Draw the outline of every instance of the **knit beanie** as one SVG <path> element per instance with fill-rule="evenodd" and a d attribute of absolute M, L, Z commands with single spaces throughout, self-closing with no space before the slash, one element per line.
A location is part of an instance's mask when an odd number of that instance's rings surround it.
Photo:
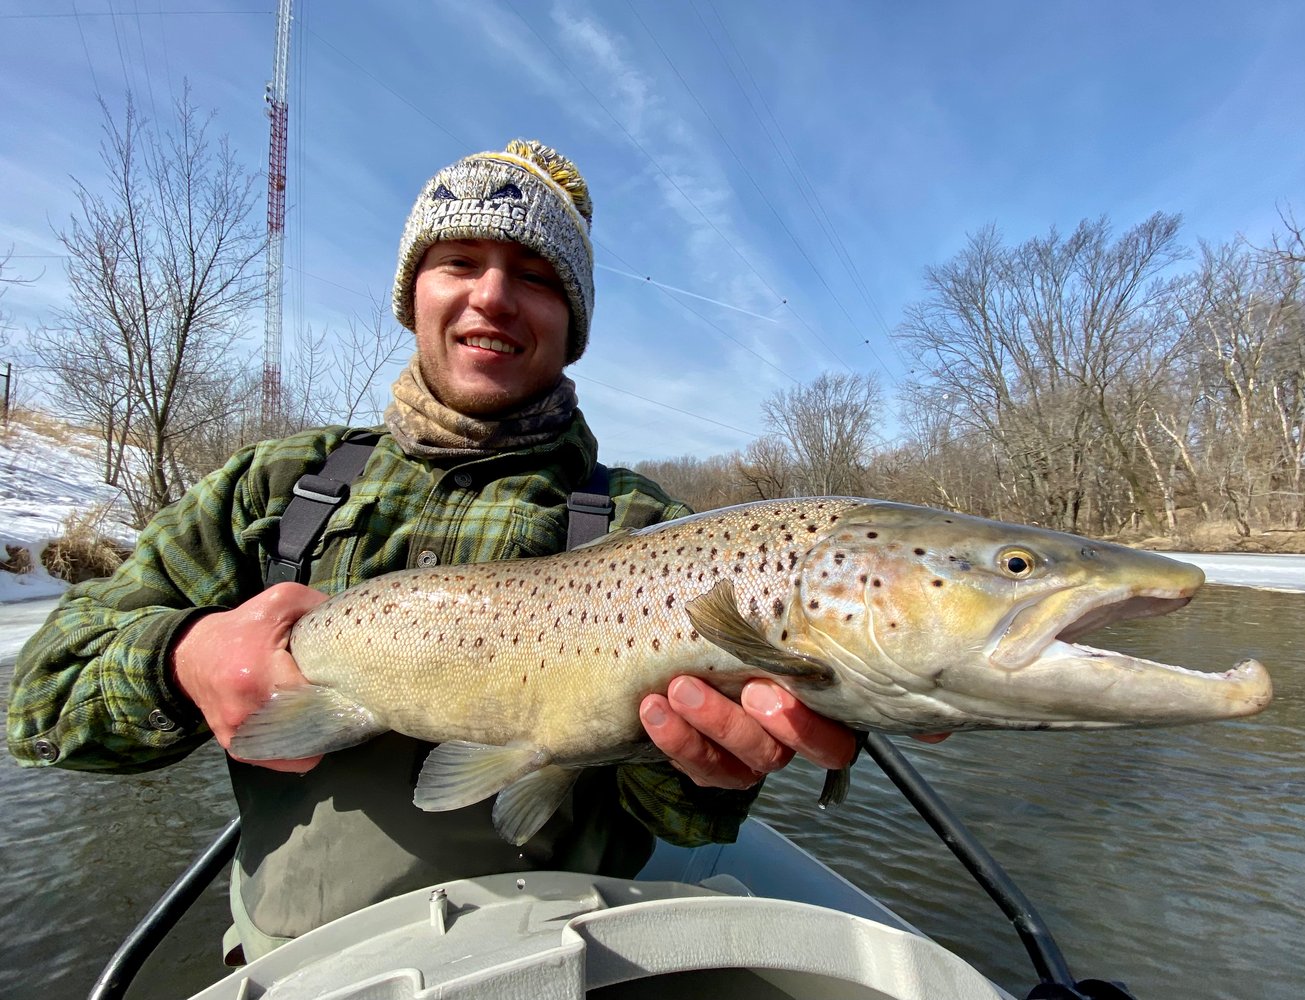
<path fill-rule="evenodd" d="M 589 237 L 592 209 L 586 183 L 573 162 L 536 140 L 517 140 L 510 142 L 504 152 L 478 152 L 443 169 L 427 182 L 410 213 L 401 239 L 393 295 L 393 311 L 400 324 L 415 332 L 413 296 L 416 273 L 429 246 L 441 240 L 482 239 L 517 242 L 541 255 L 554 267 L 563 285 L 571 310 L 567 364 L 578 360 L 587 345 L 594 296 L 592 247 Z"/>

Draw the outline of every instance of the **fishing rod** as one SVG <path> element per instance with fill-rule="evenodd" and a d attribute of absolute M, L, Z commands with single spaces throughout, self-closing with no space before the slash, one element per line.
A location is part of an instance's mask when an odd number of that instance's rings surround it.
<path fill-rule="evenodd" d="M 1049 928 L 1023 893 L 1000 864 L 968 829 L 942 798 L 887 737 L 879 733 L 861 732 L 861 745 L 1013 924 L 1040 978 L 1040 982 L 1026 995 L 1026 1000 L 1137 1000 L 1122 983 L 1094 979 L 1074 980 L 1067 963 Z"/>

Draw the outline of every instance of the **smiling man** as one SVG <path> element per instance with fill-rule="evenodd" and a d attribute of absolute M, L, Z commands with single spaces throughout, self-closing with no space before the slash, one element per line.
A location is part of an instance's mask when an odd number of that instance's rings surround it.
<path fill-rule="evenodd" d="M 586 488 L 597 462 L 597 446 L 562 370 L 585 352 L 594 304 L 589 192 L 574 164 L 540 143 L 516 141 L 503 152 L 476 153 L 437 173 L 419 195 L 402 236 L 393 296 L 395 314 L 415 335 L 417 352 L 394 386 L 394 399 L 359 474 L 334 510 L 299 579 L 263 588 L 288 504 L 302 476 L 318 472 L 336 450 L 362 436 L 353 428 L 329 427 L 247 447 L 156 518 L 141 535 L 136 550 L 112 578 L 74 587 L 19 657 L 9 711 L 9 749 L 20 763 L 130 773 L 171 764 L 213 736 L 225 749 L 238 725 L 276 689 L 303 681 L 287 648 L 293 622 L 328 595 L 392 569 L 547 555 L 566 547 L 568 494 Z M 775 684 L 752 682 L 737 705 L 694 678 L 682 677 L 640 706 L 645 727 L 669 763 L 589 769 L 554 818 L 520 849 L 495 834 L 488 801 L 451 812 L 423 813 L 412 804 L 414 782 L 429 746 L 393 733 L 322 758 L 252 763 L 230 759 L 232 787 L 242 818 L 241 844 L 232 872 L 230 953 L 253 958 L 314 927 L 394 894 L 444 881 L 497 872 L 549 867 L 630 877 L 644 864 L 656 835 L 684 845 L 733 839 L 765 775 L 801 752 L 823 767 L 840 768 L 854 753 L 851 732 L 808 711 Z M 636 528 L 689 513 L 652 483 L 627 469 L 608 469 L 614 528 Z"/>

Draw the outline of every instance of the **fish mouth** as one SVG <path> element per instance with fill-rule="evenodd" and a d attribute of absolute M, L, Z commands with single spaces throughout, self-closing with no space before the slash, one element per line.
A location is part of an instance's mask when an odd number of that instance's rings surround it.
<path fill-rule="evenodd" d="M 1266 669 L 1257 661 L 1249 658 L 1224 671 L 1205 672 L 1084 644 L 1077 640 L 1110 623 L 1167 614 L 1188 604 L 1201 584 L 1090 595 L 1063 590 L 1013 611 L 989 661 L 1032 701 L 1042 704 L 1044 725 L 1054 729 L 1063 718 L 1076 717 L 1081 725 L 1160 725 L 1248 716 L 1263 710 L 1272 700 L 1272 682 Z"/>
<path fill-rule="evenodd" d="M 1036 596 L 1018 604 L 1007 613 L 994 631 L 989 648 L 990 660 L 996 667 L 1017 671 L 1038 659 L 1053 641 L 1068 645 L 1105 626 L 1122 621 L 1164 615 L 1183 607 L 1191 601 L 1203 582 L 1200 578 L 1175 586 L 1142 588 L 1125 586 L 1096 590 L 1071 586 Z"/>
<path fill-rule="evenodd" d="M 1136 595 L 1118 599 L 1108 600 L 1087 609 L 1072 623 L 1055 634 L 1055 639 L 1072 644 L 1079 638 L 1112 623 L 1139 618 L 1162 616 L 1185 606 L 1192 600 L 1194 592 L 1175 596 L 1153 595 Z"/>

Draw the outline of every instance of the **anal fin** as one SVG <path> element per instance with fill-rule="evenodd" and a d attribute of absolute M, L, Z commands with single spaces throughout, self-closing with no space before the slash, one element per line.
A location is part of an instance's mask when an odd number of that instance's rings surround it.
<path fill-rule="evenodd" d="M 414 792 L 414 804 L 427 811 L 445 811 L 464 807 L 487 798 L 526 776 L 550 764 L 552 756 L 543 748 L 527 746 L 491 746 L 461 741 L 447 741 L 433 749 L 424 764 Z"/>
<path fill-rule="evenodd" d="M 495 829 L 503 839 L 518 846 L 527 842 L 551 817 L 570 790 L 580 773 L 579 769 L 550 765 L 531 773 L 503 789 L 496 799 L 492 813 Z"/>

